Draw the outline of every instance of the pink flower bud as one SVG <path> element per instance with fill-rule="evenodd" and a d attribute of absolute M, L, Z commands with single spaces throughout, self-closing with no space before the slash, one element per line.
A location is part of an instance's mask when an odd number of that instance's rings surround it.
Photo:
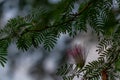
<path fill-rule="evenodd" d="M 72 48 L 68 50 L 68 55 L 72 56 L 75 61 L 77 65 L 80 65 L 78 66 L 82 68 L 84 66 L 86 57 L 85 54 L 85 49 L 79 45 L 77 45 Z"/>

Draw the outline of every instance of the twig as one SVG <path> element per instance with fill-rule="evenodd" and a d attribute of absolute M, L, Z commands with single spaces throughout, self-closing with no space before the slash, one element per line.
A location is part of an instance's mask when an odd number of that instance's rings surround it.
<path fill-rule="evenodd" d="M 64 22 L 51 26 L 47 26 L 42 29 L 38 30 L 26 30 L 29 32 L 38 32 L 51 28 L 58 27 L 59 25 L 63 25 L 67 23 L 69 23 L 75 20 L 77 17 L 78 16 L 80 15 L 90 7 L 93 3 L 94 2 L 99 1 L 97 0 L 92 0 L 82 9 L 81 10 L 79 13 L 74 14 L 72 18 Z"/>

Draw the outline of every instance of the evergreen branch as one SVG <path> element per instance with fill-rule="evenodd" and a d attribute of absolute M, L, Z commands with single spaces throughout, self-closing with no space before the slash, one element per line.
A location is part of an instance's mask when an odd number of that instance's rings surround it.
<path fill-rule="evenodd" d="M 54 27 L 56 27 L 60 25 L 63 25 L 70 22 L 74 21 L 77 17 L 78 16 L 80 15 L 85 11 L 93 4 L 93 0 L 92 0 L 92 1 L 87 4 L 79 13 L 73 14 L 75 16 L 70 19 L 64 22 L 53 26 Z M 96 0 L 94 0 L 94 1 L 98 1 Z"/>
<path fill-rule="evenodd" d="M 38 29 L 36 30 L 37 29 L 33 30 L 26 29 L 25 33 L 20 34 L 22 35 L 25 34 L 27 32 L 40 32 L 46 30 L 50 28 L 54 28 L 59 26 L 62 25 L 69 23 L 73 21 L 85 11 L 91 6 L 93 5 L 93 3 L 98 1 L 100 0 L 92 0 L 89 2 L 88 3 L 83 9 L 82 8 L 80 12 L 79 10 L 79 13 L 72 14 L 73 16 L 73 17 L 66 21 L 52 26 L 46 26 L 43 28 L 39 30 Z"/>
<path fill-rule="evenodd" d="M 93 3 L 98 1 L 100 0 L 90 0 L 92 1 L 88 2 L 88 4 L 84 7 L 77 13 L 73 14 L 73 15 L 74 16 L 69 19 L 61 23 L 59 23 L 55 25 L 49 26 L 45 26 L 41 29 L 33 29 L 33 30 L 26 28 L 20 33 L 21 36 L 25 34 L 25 33 L 32 32 L 40 32 L 51 28 L 55 28 L 61 25 L 69 24 L 69 23 L 73 21 L 85 11 L 90 7 L 94 4 Z M 30 25 L 34 26 L 34 23 L 24 23 L 22 24 L 21 24 L 17 27 L 21 27 L 20 26 L 24 28 L 24 26 L 29 26 Z M 4 37 L 3 41 L 5 39 Z M 0 40 L 2 40 L 1 38 Z"/>
<path fill-rule="evenodd" d="M 7 37 L 1 38 L 0 41 L 6 40 L 11 38 L 8 36 Z"/>

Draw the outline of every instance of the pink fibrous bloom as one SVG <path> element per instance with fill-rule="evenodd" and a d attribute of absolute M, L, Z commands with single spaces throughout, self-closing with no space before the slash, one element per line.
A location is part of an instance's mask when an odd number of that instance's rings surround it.
<path fill-rule="evenodd" d="M 73 48 L 69 49 L 68 50 L 68 55 L 74 57 L 72 58 L 76 61 L 74 62 L 81 67 L 83 67 L 85 63 L 86 56 L 85 55 L 85 49 L 79 45 L 75 45 Z"/>

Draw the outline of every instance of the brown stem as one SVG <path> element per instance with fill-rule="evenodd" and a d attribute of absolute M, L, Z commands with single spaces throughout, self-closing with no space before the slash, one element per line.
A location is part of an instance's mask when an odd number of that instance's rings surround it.
<path fill-rule="evenodd" d="M 101 74 L 102 80 L 108 80 L 108 76 L 106 68 L 105 70 L 104 68 L 101 72 Z"/>

